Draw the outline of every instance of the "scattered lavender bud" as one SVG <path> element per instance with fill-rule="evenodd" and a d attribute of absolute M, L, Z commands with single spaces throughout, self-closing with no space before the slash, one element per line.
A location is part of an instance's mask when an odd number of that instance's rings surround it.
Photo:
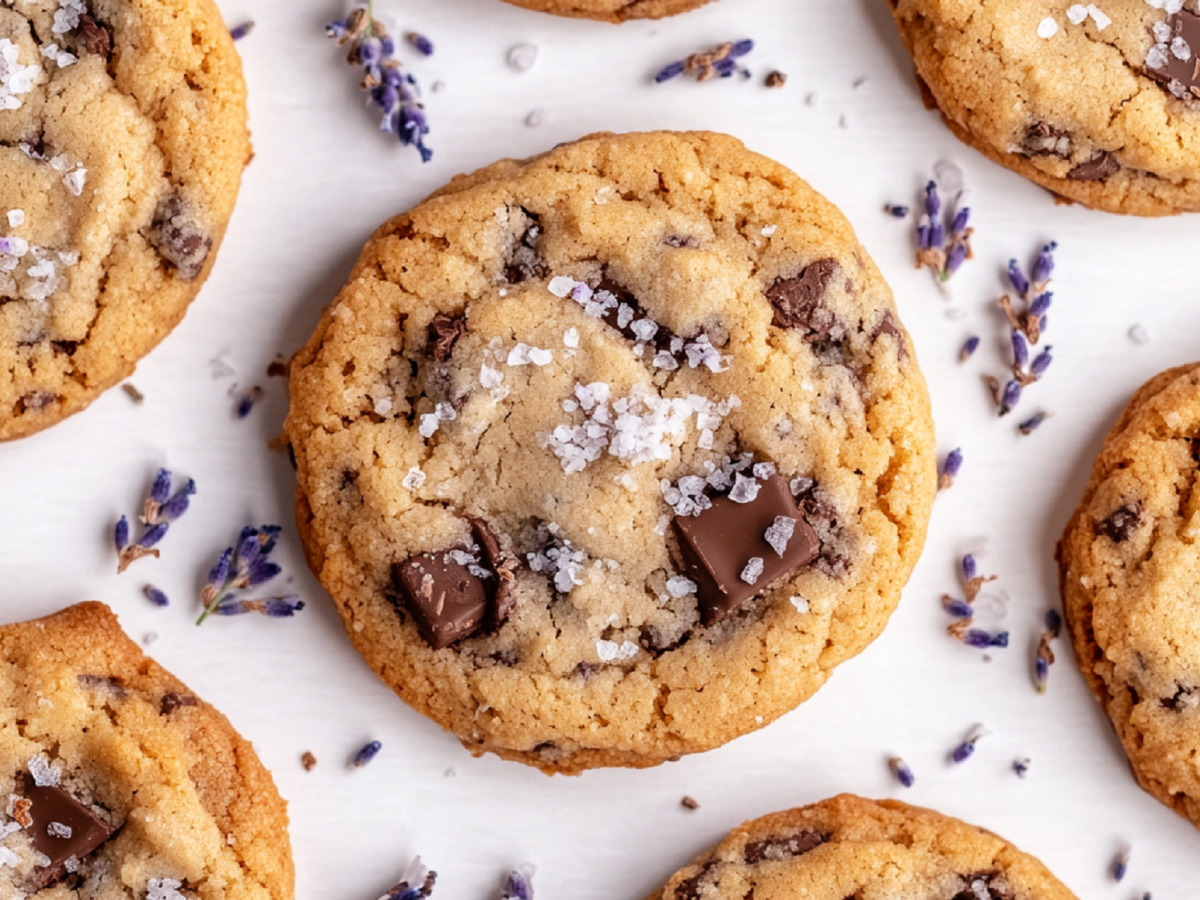
<path fill-rule="evenodd" d="M 956 448 L 947 455 L 942 465 L 938 481 L 938 491 L 952 487 L 961 469 L 963 462 L 963 453 L 961 448 Z"/>
<path fill-rule="evenodd" d="M 969 629 L 963 632 L 962 642 L 967 646 L 979 649 L 986 649 L 992 646 L 993 638 L 989 632 L 978 629 Z"/>
<path fill-rule="evenodd" d="M 1013 364 L 1016 368 L 1023 369 L 1028 365 L 1029 357 L 1028 345 L 1022 332 L 1017 330 L 1013 330 L 1011 335 L 1013 356 Z"/>
<path fill-rule="evenodd" d="M 683 75 L 694 75 L 697 81 L 703 82 L 717 77 L 726 78 L 739 73 L 749 78 L 749 71 L 738 64 L 737 60 L 754 50 L 754 41 L 746 39 L 736 42 L 728 42 L 720 45 L 709 51 L 694 53 L 682 60 L 671 62 L 659 70 L 653 79 L 658 84 Z"/>
<path fill-rule="evenodd" d="M 977 725 L 971 731 L 963 742 L 955 748 L 950 757 L 951 761 L 956 765 L 963 763 L 973 755 L 975 751 L 977 743 L 987 734 L 986 730 L 981 726 Z"/>
<path fill-rule="evenodd" d="M 1027 758 L 1014 760 L 1013 766 L 1013 770 L 1018 777 L 1024 779 L 1028 773 L 1031 763 L 1031 761 Z"/>
<path fill-rule="evenodd" d="M 967 554 L 962 557 L 961 566 L 962 572 L 964 579 L 968 582 L 978 577 L 978 569 L 977 562 L 972 554 Z"/>
<path fill-rule="evenodd" d="M 416 856 L 402 874 L 400 881 L 383 895 L 379 900 L 421 900 L 430 896 L 436 883 L 437 873 L 422 865 L 421 858 Z"/>
<path fill-rule="evenodd" d="M 1030 371 L 1036 379 L 1040 379 L 1052 362 L 1052 357 L 1051 355 L 1052 347 L 1048 347 L 1033 360 L 1030 367 Z"/>
<path fill-rule="evenodd" d="M 967 603 L 973 603 L 978 596 L 985 583 L 996 580 L 998 576 L 979 576 L 977 563 L 973 555 L 968 554 L 963 557 L 961 564 L 965 595 Z"/>
<path fill-rule="evenodd" d="M 1114 881 L 1119 882 L 1123 881 L 1127 873 L 1131 852 L 1131 846 L 1125 845 L 1118 853 L 1112 864 L 1111 871 L 1112 877 Z"/>
<path fill-rule="evenodd" d="M 1022 388 L 1020 382 L 1014 379 L 1009 381 L 1004 387 L 1000 402 L 999 415 L 1004 416 L 1010 413 L 1018 404 L 1020 400 L 1022 392 Z"/>
<path fill-rule="evenodd" d="M 281 530 L 280 526 L 262 526 L 257 529 L 248 526 L 242 530 L 235 546 L 226 549 L 211 569 L 200 596 L 204 609 L 196 624 L 200 625 L 211 615 L 228 617 L 256 613 L 272 618 L 289 618 L 304 608 L 304 602 L 296 595 L 256 599 L 235 596 L 235 592 L 254 588 L 275 578 L 281 571 L 281 567 L 268 558 L 274 548 Z"/>
<path fill-rule="evenodd" d="M 246 418 L 250 413 L 255 405 L 262 397 L 264 393 L 260 386 L 255 386 L 241 394 L 238 398 L 235 408 L 235 417 L 240 420 Z"/>
<path fill-rule="evenodd" d="M 980 345 L 981 339 L 977 336 L 970 336 L 964 343 L 960 351 L 959 358 L 959 362 L 966 362 L 974 355 Z"/>
<path fill-rule="evenodd" d="M 129 525 L 125 516 L 121 516 L 116 525 L 114 531 L 114 537 L 116 549 L 119 553 L 125 549 L 129 544 Z"/>
<path fill-rule="evenodd" d="M 1044 412 L 1039 412 L 1032 417 L 1020 423 L 1018 429 L 1022 435 L 1029 435 L 1036 431 L 1051 414 Z"/>
<path fill-rule="evenodd" d="M 405 36 L 409 44 L 420 54 L 427 57 L 434 54 L 434 46 L 431 40 L 418 32 L 408 31 Z"/>
<path fill-rule="evenodd" d="M 915 783 L 915 777 L 909 766 L 900 757 L 894 757 L 889 760 L 889 765 L 894 775 L 901 785 L 906 788 L 911 788 Z"/>
<path fill-rule="evenodd" d="M 169 605 L 169 598 L 163 591 L 153 585 L 147 584 L 143 590 L 144 594 L 149 601 L 156 606 L 161 607 L 165 607 Z"/>
<path fill-rule="evenodd" d="M 381 742 L 376 740 L 364 745 L 354 756 L 352 762 L 352 766 L 356 768 L 360 768 L 369 764 L 378 754 L 382 748 Z"/>
<path fill-rule="evenodd" d="M 1051 610 L 1046 613 L 1045 620 L 1045 629 L 1040 637 L 1035 656 L 1035 664 L 1034 675 L 1035 687 L 1038 693 L 1046 693 L 1050 668 L 1055 661 L 1055 655 L 1049 643 L 1060 635 L 1062 624 L 1062 618 L 1057 610 Z"/>
<path fill-rule="evenodd" d="M 255 21 L 247 21 L 230 29 L 230 37 L 236 42 L 246 37 L 255 28 Z"/>
<path fill-rule="evenodd" d="M 533 889 L 532 882 L 533 870 L 532 866 L 523 866 L 521 870 L 512 870 L 507 879 L 501 900 L 533 900 Z"/>
<path fill-rule="evenodd" d="M 906 218 L 910 212 L 910 207 L 903 205 L 895 205 L 889 204 L 884 207 L 884 213 L 900 219 Z"/>
<path fill-rule="evenodd" d="M 965 601 L 944 595 L 942 599 L 943 608 L 950 615 L 958 619 L 969 619 L 974 617 L 974 610 L 972 606 Z"/>

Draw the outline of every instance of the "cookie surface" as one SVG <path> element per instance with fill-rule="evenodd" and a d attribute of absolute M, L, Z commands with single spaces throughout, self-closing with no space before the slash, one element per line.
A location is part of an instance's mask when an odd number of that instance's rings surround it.
<path fill-rule="evenodd" d="M 77 412 L 122 378 L 179 322 L 210 270 L 235 201 L 242 170 L 250 155 L 241 65 L 227 28 L 210 0 L 9 0 L 0 5 L 0 440 L 24 437 Z"/>
<path fill-rule="evenodd" d="M 650 900 L 741 900 L 752 895 L 755 900 L 883 900 L 900 897 L 927 900 L 1074 900 L 1074 895 L 1039 862 L 990 832 L 935 812 L 894 801 L 875 802 L 850 795 L 843 795 L 810 806 L 770 815 L 741 825 L 717 846 L 674 875 Z"/>
<path fill-rule="evenodd" d="M 0 627 L 0 653 L 3 657 L 0 745 L 0 795 L 5 798 L 0 841 L 0 894 L 6 897 L 82 897 L 165 900 L 288 900 L 294 894 L 285 805 L 251 747 L 220 714 L 146 656 L 124 635 L 108 607 L 98 603 L 83 603 L 43 619 Z"/>
<path fill-rule="evenodd" d="M 1200 577 L 1200 492 L 1195 489 L 1200 468 L 1200 364 L 1169 370 L 1143 385 L 1106 439 L 1083 498 L 1058 547 L 1065 616 L 1081 670 L 1112 721 L 1142 787 L 1200 827 L 1200 622 L 1193 610 L 1195 586 Z"/>
<path fill-rule="evenodd" d="M 656 19 L 678 14 L 700 7 L 711 0 L 506 0 L 506 2 L 532 10 L 570 17 L 588 18 L 617 23 L 633 19 Z"/>
<path fill-rule="evenodd" d="M 886 285 L 838 211 L 788 170 L 720 134 L 595 135 L 528 161 L 504 161 L 462 178 L 379 230 L 291 370 L 292 405 L 286 427 L 298 467 L 297 514 L 310 565 L 332 595 L 354 644 L 381 677 L 409 703 L 460 737 L 466 747 L 565 773 L 603 765 L 645 766 L 714 747 L 770 722 L 816 692 L 835 666 L 861 651 L 882 630 L 921 549 L 934 489 L 933 432 L 926 389 Z"/>
<path fill-rule="evenodd" d="M 1112 0 L 1090 15 L 1087 6 L 1066 0 L 1008 3 L 975 0 L 888 0 L 910 53 L 928 106 L 937 108 L 954 134 L 985 155 L 1060 196 L 1105 211 L 1152 216 L 1200 210 L 1200 18 L 1196 0 L 1188 0 L 1179 12 L 1170 13 L 1143 0 Z"/>

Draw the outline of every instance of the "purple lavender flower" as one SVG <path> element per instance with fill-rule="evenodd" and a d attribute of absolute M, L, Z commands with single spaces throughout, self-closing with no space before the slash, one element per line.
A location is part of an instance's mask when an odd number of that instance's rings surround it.
<path fill-rule="evenodd" d="M 1029 314 L 1041 320 L 1049 310 L 1053 300 L 1053 292 L 1048 291 L 1040 294 L 1035 297 L 1031 303 L 1029 309 Z M 1045 330 L 1043 325 L 1041 330 Z"/>
<path fill-rule="evenodd" d="M 1018 330 L 1013 330 L 1011 334 L 1013 357 L 1013 364 L 1016 368 L 1023 369 L 1028 365 L 1029 355 L 1028 345 L 1022 332 Z"/>
<path fill-rule="evenodd" d="M 901 785 L 906 788 L 911 788 L 915 783 L 915 777 L 910 767 L 906 764 L 904 760 L 898 757 L 894 757 L 889 760 L 889 765 L 894 775 Z"/>
<path fill-rule="evenodd" d="M 962 467 L 964 458 L 961 448 L 957 448 L 948 454 L 943 462 L 938 482 L 938 491 L 952 487 Z"/>
<path fill-rule="evenodd" d="M 380 131 L 397 135 L 401 145 L 416 147 L 424 163 L 432 159 L 432 152 L 423 142 L 429 131 L 415 78 L 402 70 L 399 62 L 393 58 L 395 43 L 384 27 L 373 15 L 373 0 L 368 0 L 367 5 L 353 10 L 345 20 L 332 22 L 326 28 L 326 35 L 341 44 L 351 43 L 347 58 L 348 64 L 361 66 L 365 71 L 361 86 L 381 115 Z"/>
<path fill-rule="evenodd" d="M 399 882 L 385 893 L 379 900 L 421 900 L 430 896 L 433 890 L 437 877 L 437 873 L 428 869 L 421 863 L 421 858 L 417 855 L 404 871 Z"/>
<path fill-rule="evenodd" d="M 1029 290 L 1029 283 L 1021 269 L 1016 259 L 1011 259 L 1009 263 L 1008 272 L 1009 280 L 1013 288 L 1018 295 L 1022 297 L 1026 296 Z"/>
<path fill-rule="evenodd" d="M 1050 415 L 1045 412 L 1039 412 L 1032 417 L 1022 422 L 1018 425 L 1018 429 L 1022 435 L 1029 435 L 1039 428 Z"/>
<path fill-rule="evenodd" d="M 1036 357 L 1035 357 L 1030 366 L 1030 371 L 1035 379 L 1040 379 L 1052 362 L 1052 347 L 1049 346 Z"/>
<path fill-rule="evenodd" d="M 1127 844 L 1118 853 L 1114 859 L 1111 870 L 1112 877 L 1114 881 L 1119 882 L 1123 881 L 1127 873 L 1131 853 L 1131 849 Z"/>
<path fill-rule="evenodd" d="M 1025 758 L 1013 761 L 1013 770 L 1018 777 L 1024 779 L 1028 773 L 1031 763 L 1029 759 Z"/>
<path fill-rule="evenodd" d="M 164 607 L 168 606 L 170 602 L 168 597 L 162 590 L 152 585 L 148 584 L 143 587 L 143 593 L 150 602 L 156 606 L 160 607 Z"/>
<path fill-rule="evenodd" d="M 1057 243 L 1052 241 L 1043 247 L 1034 264 L 1032 275 L 1032 283 L 1038 291 L 1042 290 L 1042 286 L 1050 280 L 1055 267 L 1053 254 L 1057 247 Z"/>
<path fill-rule="evenodd" d="M 943 220 L 943 204 L 936 181 L 931 180 L 926 184 L 923 203 L 924 211 L 917 221 L 917 268 L 930 268 L 941 282 L 948 281 L 972 255 L 970 240 L 974 230 L 970 226 L 970 209 L 966 207 L 956 210 L 950 218 L 948 229 Z"/>
<path fill-rule="evenodd" d="M 431 40 L 427 37 L 417 32 L 411 31 L 406 33 L 405 37 L 409 44 L 419 53 L 424 56 L 432 56 L 434 53 L 434 46 Z"/>
<path fill-rule="evenodd" d="M 235 546 L 225 549 L 211 569 L 201 595 L 204 609 L 196 624 L 201 625 L 209 615 L 235 616 L 251 613 L 258 613 L 270 618 L 287 618 L 302 610 L 306 604 L 295 595 L 266 598 L 249 598 L 236 596 L 235 592 L 257 587 L 271 580 L 280 574 L 282 568 L 268 558 L 275 546 L 281 530 L 280 526 L 264 525 L 257 529 L 249 526 L 242 529 Z"/>
<path fill-rule="evenodd" d="M 977 744 L 987 733 L 985 729 L 981 726 L 975 726 L 964 741 L 954 749 L 950 757 L 951 761 L 956 765 L 962 764 L 974 754 Z"/>
<path fill-rule="evenodd" d="M 974 610 L 972 606 L 965 601 L 944 595 L 942 599 L 943 608 L 948 614 L 957 619 L 971 619 L 974 615 Z"/>
<path fill-rule="evenodd" d="M 160 551 L 155 547 L 167 534 L 170 524 L 179 518 L 187 511 L 191 496 L 197 492 L 194 480 L 188 480 L 180 490 L 172 495 L 172 474 L 167 469 L 160 469 L 156 474 L 144 504 L 140 520 L 144 527 L 141 536 L 132 544 L 129 523 L 125 515 L 119 519 L 114 530 L 114 541 L 118 556 L 118 573 L 122 572 L 133 562 L 145 556 L 160 556 Z"/>
<path fill-rule="evenodd" d="M 936 181 L 931 180 L 926 184 L 925 195 L 925 211 L 932 221 L 938 218 L 941 208 L 941 200 L 938 191 Z"/>
<path fill-rule="evenodd" d="M 382 745 L 380 741 L 376 740 L 368 743 L 361 748 L 355 755 L 352 760 L 352 766 L 356 768 L 361 768 L 369 764 L 378 754 L 382 750 Z"/>
<path fill-rule="evenodd" d="M 671 62 L 658 71 L 654 77 L 655 83 L 661 83 L 683 75 L 695 75 L 697 81 L 706 81 L 717 77 L 726 78 L 738 73 L 748 78 L 749 72 L 736 61 L 754 50 L 754 41 L 746 39 L 741 41 L 724 43 L 708 51 L 694 53 L 682 60 Z"/>
<path fill-rule="evenodd" d="M 978 336 L 970 336 L 964 343 L 960 351 L 959 358 L 959 362 L 965 362 L 971 358 L 977 350 L 980 344 L 981 340 Z"/>
<path fill-rule="evenodd" d="M 1022 394 L 1022 387 L 1019 381 L 1015 379 L 1009 381 L 1005 386 L 1002 393 L 999 411 L 999 415 L 1002 416 L 1009 414 L 1016 406 L 1019 402 Z"/>
<path fill-rule="evenodd" d="M 533 900 L 532 873 L 523 872 L 519 870 L 511 870 L 505 885 L 501 900 Z"/>
<path fill-rule="evenodd" d="M 255 386 L 239 395 L 235 408 L 235 416 L 238 420 L 245 419 L 250 413 L 258 401 L 263 397 L 264 391 L 260 386 Z"/>
<path fill-rule="evenodd" d="M 910 208 L 905 205 L 897 205 L 889 204 L 884 207 L 884 212 L 895 218 L 902 219 L 907 217 L 910 212 Z"/>
<path fill-rule="evenodd" d="M 962 559 L 961 566 L 964 579 L 969 582 L 978 577 L 978 569 L 977 562 L 972 554 L 966 554 Z"/>
<path fill-rule="evenodd" d="M 979 629 L 970 629 L 963 632 L 962 641 L 966 646 L 978 649 L 985 649 L 992 646 L 993 637 L 989 632 Z"/>
<path fill-rule="evenodd" d="M 236 42 L 248 36 L 255 26 L 255 21 L 247 21 L 230 29 L 230 37 Z"/>

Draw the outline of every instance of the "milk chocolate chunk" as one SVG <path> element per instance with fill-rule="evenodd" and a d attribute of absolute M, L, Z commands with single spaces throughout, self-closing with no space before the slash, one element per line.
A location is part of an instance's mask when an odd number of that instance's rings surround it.
<path fill-rule="evenodd" d="M 1156 25 L 1154 34 L 1157 44 L 1147 55 L 1145 71 L 1152 78 L 1165 86 L 1174 94 L 1182 99 L 1200 98 L 1200 17 L 1190 11 L 1182 10 L 1169 16 L 1165 23 L 1166 29 L 1160 30 L 1161 25 Z"/>
<path fill-rule="evenodd" d="M 793 573 L 817 558 L 821 545 L 815 531 L 806 522 L 785 480 L 776 473 L 763 480 L 758 480 L 759 490 L 752 502 L 740 503 L 728 496 L 715 497 L 710 508 L 693 517 L 676 516 L 673 521 L 687 577 L 698 585 L 697 595 L 704 624 L 715 624 L 778 579 Z M 792 532 L 780 553 L 768 538 L 769 528 L 776 545 L 780 544 L 775 521 L 779 518 L 793 520 Z"/>
<path fill-rule="evenodd" d="M 23 792 L 24 798 L 30 801 L 31 805 L 28 811 L 33 821 L 26 830 L 32 841 L 35 850 L 45 855 L 51 861 L 48 866 L 35 868 L 26 886 L 31 892 L 43 889 L 57 883 L 67 872 L 66 864 L 68 859 L 82 860 L 109 839 L 115 831 L 61 787 L 28 785 Z"/>
<path fill-rule="evenodd" d="M 829 258 L 814 261 L 794 277 L 777 279 L 766 295 L 774 310 L 772 326 L 799 330 L 819 341 L 839 340 L 844 336 L 844 327 L 832 312 L 821 304 L 830 283 L 841 271 L 841 266 L 836 260 Z"/>
<path fill-rule="evenodd" d="M 455 345 L 459 339 L 466 331 L 466 322 L 462 316 L 452 317 L 439 313 L 433 317 L 428 329 L 428 342 L 429 352 L 435 362 L 442 363 L 450 359 Z"/>
<path fill-rule="evenodd" d="M 828 842 L 832 835 L 824 832 L 802 832 L 795 835 L 784 837 L 770 837 L 761 841 L 748 843 L 744 850 L 745 861 L 749 864 L 755 864 L 767 860 L 781 860 L 798 856 L 808 852 L 824 843 Z"/>
<path fill-rule="evenodd" d="M 1106 151 L 1101 151 L 1091 159 L 1074 167 L 1067 175 L 1072 180 L 1089 182 L 1094 181 L 1103 181 L 1120 170 L 1121 166 L 1113 155 Z"/>
<path fill-rule="evenodd" d="M 1130 539 L 1142 522 L 1143 514 L 1143 508 L 1141 500 L 1135 500 L 1124 504 L 1113 512 L 1104 520 L 1096 526 L 1097 533 L 1106 536 L 1115 543 L 1122 543 Z"/>

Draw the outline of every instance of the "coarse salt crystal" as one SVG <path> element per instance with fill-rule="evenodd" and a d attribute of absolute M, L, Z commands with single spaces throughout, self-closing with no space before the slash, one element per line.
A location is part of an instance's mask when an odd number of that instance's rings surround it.
<path fill-rule="evenodd" d="M 10 227 L 17 227 L 25 223 L 26 217 L 25 212 L 20 209 L 14 209 L 7 212 L 7 219 Z"/>
<path fill-rule="evenodd" d="M 1067 13 L 1068 20 L 1074 25 L 1078 25 L 1085 21 L 1089 11 L 1086 5 L 1080 4 L 1075 4 L 1068 8 Z"/>
<path fill-rule="evenodd" d="M 63 839 L 69 839 L 72 835 L 72 828 L 57 821 L 52 821 L 46 825 L 46 831 L 50 836 Z"/>
<path fill-rule="evenodd" d="M 577 328 L 571 327 L 564 332 L 563 341 L 564 346 L 568 348 L 575 349 L 579 347 L 580 343 L 580 336 Z"/>
<path fill-rule="evenodd" d="M 1051 38 L 1056 35 L 1059 29 L 1055 20 L 1051 17 L 1045 17 L 1039 24 L 1037 31 L 1038 38 L 1047 39 Z"/>
<path fill-rule="evenodd" d="M 760 490 L 760 486 L 755 478 L 744 476 L 738 472 L 733 486 L 729 494 L 730 499 L 735 502 L 743 504 L 753 502 L 757 497 Z"/>
<path fill-rule="evenodd" d="M 1112 24 L 1112 19 L 1102 11 L 1094 4 L 1088 4 L 1088 13 L 1092 18 L 1096 25 L 1098 30 L 1102 31 Z"/>
<path fill-rule="evenodd" d="M 596 643 L 597 654 L 602 662 L 627 661 L 637 656 L 640 650 L 637 644 L 627 641 L 619 645 L 612 641 L 601 640 Z"/>
<path fill-rule="evenodd" d="M 374 406 L 374 411 L 377 415 L 384 416 L 388 416 L 391 412 L 393 408 L 393 401 L 389 398 L 384 397 L 375 401 Z"/>
<path fill-rule="evenodd" d="M 55 786 L 59 784 L 61 779 L 61 769 L 57 764 L 52 764 L 46 754 L 41 753 L 30 758 L 27 763 L 28 769 L 33 778 L 36 785 L 40 787 Z"/>
<path fill-rule="evenodd" d="M 790 603 L 801 613 L 806 613 L 810 612 L 810 604 L 806 599 L 798 595 L 790 596 Z"/>
<path fill-rule="evenodd" d="M 793 535 L 797 520 L 793 518 L 780 516 L 775 518 L 774 523 L 766 529 L 764 537 L 767 542 L 774 550 L 782 558 Z"/>
<path fill-rule="evenodd" d="M 764 559 L 757 557 L 750 559 L 742 571 L 740 575 L 741 580 L 753 586 L 762 575 L 764 570 Z"/>
<path fill-rule="evenodd" d="M 425 483 L 427 475 L 417 467 L 412 467 L 402 480 L 402 486 L 409 490 L 417 490 Z"/>
<path fill-rule="evenodd" d="M 571 295 L 578 282 L 567 276 L 557 276 L 552 278 L 547 287 L 552 294 L 563 299 Z"/>
<path fill-rule="evenodd" d="M 1169 63 L 1169 59 L 1167 53 L 1166 45 L 1160 44 L 1153 47 L 1148 51 L 1146 59 L 1146 66 L 1150 69 L 1164 69 Z"/>
<path fill-rule="evenodd" d="M 13 851 L 7 847 L 0 846 L 0 866 L 6 866 L 16 868 L 20 861 L 19 856 Z"/>
<path fill-rule="evenodd" d="M 181 881 L 168 878 L 158 879 L 152 878 L 148 880 L 146 900 L 187 900 L 178 890 L 182 885 Z"/>
<path fill-rule="evenodd" d="M 423 414 L 420 418 L 420 424 L 418 430 L 422 437 L 427 439 L 433 436 L 437 431 L 439 427 L 439 422 L 438 417 L 434 414 Z"/>
<path fill-rule="evenodd" d="M 75 170 L 65 175 L 63 179 L 64 184 L 72 195 L 77 196 L 81 195 L 86 182 L 87 168 L 80 167 Z"/>
<path fill-rule="evenodd" d="M 1170 45 L 1171 52 L 1178 60 L 1186 61 L 1190 59 L 1192 55 L 1191 48 L 1185 39 L 1181 36 L 1177 36 L 1172 41 Z"/>
<path fill-rule="evenodd" d="M 535 365 L 541 367 L 548 365 L 553 359 L 553 354 L 551 350 L 534 347 L 530 347 L 528 355 L 529 361 Z"/>
<path fill-rule="evenodd" d="M 480 383 L 483 388 L 488 389 L 499 387 L 504 380 L 504 375 L 500 371 L 489 366 L 486 363 L 481 366 L 480 377 Z"/>
<path fill-rule="evenodd" d="M 761 233 L 763 236 L 770 237 L 774 235 L 777 231 L 778 227 L 777 225 L 769 225 L 762 228 Z"/>
<path fill-rule="evenodd" d="M 698 587 L 696 583 L 685 577 L 681 576 L 675 576 L 667 580 L 666 585 L 669 594 L 673 597 L 678 599 L 695 593 Z"/>

